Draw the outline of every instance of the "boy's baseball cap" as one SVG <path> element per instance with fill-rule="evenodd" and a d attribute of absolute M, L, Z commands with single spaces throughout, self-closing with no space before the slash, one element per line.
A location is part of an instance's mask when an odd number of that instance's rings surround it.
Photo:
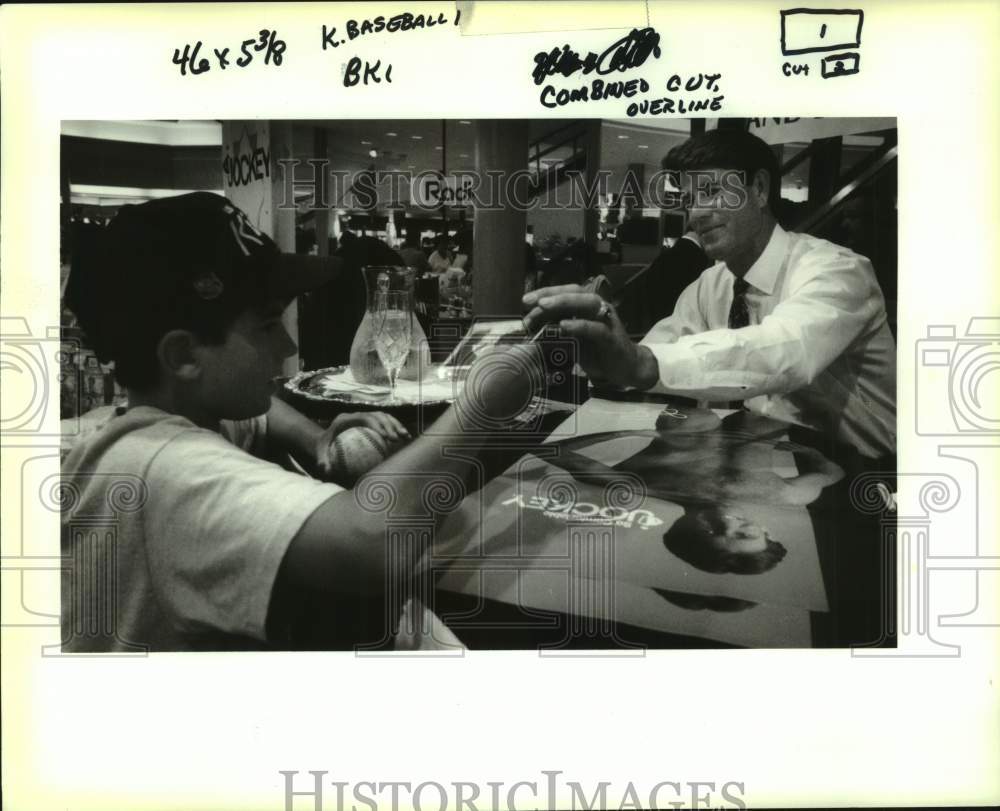
<path fill-rule="evenodd" d="M 338 275 L 340 259 L 282 253 L 272 239 L 254 226 L 244 212 L 223 196 L 207 192 L 196 192 L 123 207 L 107 228 L 93 230 L 74 247 L 73 265 L 66 293 L 67 302 L 94 343 L 98 354 L 113 356 L 112 346 L 128 339 L 129 331 L 165 330 L 195 323 L 222 323 L 255 304 L 275 299 L 290 300 L 299 294 L 331 282 Z"/>

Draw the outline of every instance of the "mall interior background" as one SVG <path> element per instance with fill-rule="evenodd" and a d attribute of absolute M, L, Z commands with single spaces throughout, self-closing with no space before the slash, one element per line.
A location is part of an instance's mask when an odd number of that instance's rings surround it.
<path fill-rule="evenodd" d="M 708 127 L 747 128 L 770 143 L 782 168 L 780 221 L 784 227 L 828 238 L 870 258 L 886 298 L 891 325 L 895 331 L 897 198 L 895 119 L 764 119 L 706 120 L 462 120 L 416 119 L 324 121 L 66 121 L 61 134 L 61 250 L 63 286 L 68 275 L 74 230 L 107 224 L 121 206 L 200 189 L 226 194 L 285 250 L 324 256 L 344 251 L 351 235 L 372 238 L 398 252 L 410 242 L 427 257 L 443 240 L 457 268 L 455 288 L 423 285 L 421 317 L 427 321 L 462 326 L 474 316 L 516 312 L 524 289 L 552 283 L 581 282 L 604 274 L 631 330 L 644 333 L 655 314 L 641 303 L 651 261 L 684 232 L 684 217 L 655 206 L 643 207 L 620 195 L 627 173 L 642 184 L 655 175 L 669 149 Z M 400 195 L 380 195 L 377 205 L 360 204 L 349 183 L 337 188 L 317 188 L 311 160 L 354 180 L 367 172 L 452 173 L 498 171 L 526 173 L 531 198 L 568 200 L 572 173 L 589 182 L 600 169 L 609 174 L 608 191 L 591 206 L 529 206 L 527 210 L 484 211 L 465 204 L 438 205 L 412 198 L 407 184 Z M 346 363 L 351 338 L 363 312 L 363 290 L 355 273 L 336 279 L 327 295 L 300 300 L 287 317 L 301 347 L 286 371 Z M 63 417 L 125 399 L 111 369 L 98 364 L 69 311 L 63 308 Z M 275 162 L 280 159 L 299 160 L 292 185 Z M 280 206 L 291 188 L 295 206 Z"/>

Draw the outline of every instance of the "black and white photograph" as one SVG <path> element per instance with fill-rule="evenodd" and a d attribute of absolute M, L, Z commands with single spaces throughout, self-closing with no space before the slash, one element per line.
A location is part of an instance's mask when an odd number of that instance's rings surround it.
<path fill-rule="evenodd" d="M 4 4 L 0 9 L 0 724 L 4 808 L 75 811 L 499 811 L 686 808 L 989 807 L 1000 803 L 997 729 L 1000 592 L 996 483 L 1000 476 L 999 117 L 1000 6 L 987 0 L 795 5 L 759 0 L 355 0 L 337 3 Z"/>
<path fill-rule="evenodd" d="M 897 132 L 894 118 L 673 119 L 659 127 L 627 120 L 65 121 L 62 130 L 64 364 L 84 370 L 85 388 L 62 391 L 64 508 L 63 641 L 69 651 L 420 648 L 892 646 L 893 574 L 878 566 L 893 538 L 852 508 L 850 485 L 863 472 L 878 471 L 885 494 L 893 492 L 896 444 Z M 132 501 L 111 555 L 93 523 L 110 499 L 127 491 Z M 697 614 L 638 609 L 636 597 L 658 589 L 706 599 Z M 516 584 L 544 572 L 562 577 L 542 606 Z M 511 580 L 503 596 L 480 590 L 499 565 Z M 746 638 L 728 629 L 733 602 L 763 610 L 739 619 Z M 797 622 L 773 623 L 772 610 L 798 614 Z"/>

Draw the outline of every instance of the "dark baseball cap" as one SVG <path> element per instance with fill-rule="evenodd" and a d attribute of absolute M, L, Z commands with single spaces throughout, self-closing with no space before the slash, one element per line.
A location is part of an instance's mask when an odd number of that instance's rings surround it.
<path fill-rule="evenodd" d="M 277 299 L 288 301 L 299 294 L 331 282 L 339 273 L 340 259 L 282 253 L 272 239 L 252 224 L 246 214 L 223 196 L 207 192 L 196 192 L 123 207 L 107 228 L 91 230 L 76 241 L 66 299 L 101 356 L 115 357 L 114 347 L 137 332 L 161 331 L 195 324 L 227 322 L 250 306 Z"/>

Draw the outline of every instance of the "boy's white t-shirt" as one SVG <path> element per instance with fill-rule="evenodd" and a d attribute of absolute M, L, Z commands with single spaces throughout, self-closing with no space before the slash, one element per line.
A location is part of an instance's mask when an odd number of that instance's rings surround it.
<path fill-rule="evenodd" d="M 65 561 L 62 580 L 62 637 L 65 652 L 221 650 L 266 648 L 265 624 L 276 575 L 289 543 L 316 508 L 343 488 L 292 473 L 247 453 L 259 449 L 267 428 L 265 418 L 222 424 L 222 435 L 199 427 L 187 419 L 152 407 L 137 407 L 117 416 L 73 448 L 63 461 L 62 553 Z"/>

